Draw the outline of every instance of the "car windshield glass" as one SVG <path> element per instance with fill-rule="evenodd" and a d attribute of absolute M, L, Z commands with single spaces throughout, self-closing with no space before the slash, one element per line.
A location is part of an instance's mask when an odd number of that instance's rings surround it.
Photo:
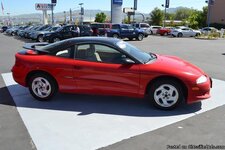
<path fill-rule="evenodd" d="M 62 27 L 61 27 L 56 30 L 54 31 L 58 32 L 62 30 L 64 28 Z"/>
<path fill-rule="evenodd" d="M 120 41 L 115 44 L 132 56 L 139 61 L 145 64 L 154 59 L 156 59 L 156 55 L 152 53 L 148 53 L 144 52 L 132 45 L 123 41 Z"/>

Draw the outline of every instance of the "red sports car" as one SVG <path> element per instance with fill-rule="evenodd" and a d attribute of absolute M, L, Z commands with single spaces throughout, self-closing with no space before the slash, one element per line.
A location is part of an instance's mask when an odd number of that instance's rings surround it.
<path fill-rule="evenodd" d="M 57 91 L 63 92 L 76 93 L 123 96 L 143 98 L 146 96 L 149 101 L 157 107 L 163 109 L 173 109 L 183 101 L 190 103 L 196 102 L 210 97 L 210 88 L 212 85 L 210 77 L 197 67 L 177 57 L 160 55 L 144 52 L 126 42 L 114 38 L 98 37 L 83 37 L 79 38 L 75 38 L 62 41 L 51 44 L 31 44 L 25 45 L 26 50 L 19 51 L 16 55 L 16 62 L 12 69 L 14 80 L 23 86 L 28 87 L 30 92 L 34 98 L 44 101 L 52 98 Z"/>
<path fill-rule="evenodd" d="M 171 27 L 166 27 L 158 29 L 157 33 L 161 35 L 162 36 L 166 35 L 164 36 L 166 36 L 170 34 L 172 28 L 173 29 L 172 27 Z"/>

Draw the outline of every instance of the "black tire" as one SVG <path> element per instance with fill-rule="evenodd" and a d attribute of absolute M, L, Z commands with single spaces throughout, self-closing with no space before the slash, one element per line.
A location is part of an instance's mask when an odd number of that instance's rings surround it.
<path fill-rule="evenodd" d="M 164 110 L 171 110 L 177 107 L 184 99 L 184 97 L 181 85 L 177 82 L 173 80 L 167 79 L 161 79 L 163 80 L 158 80 L 154 82 L 148 90 L 148 98 L 153 105 L 157 108 Z"/>
<path fill-rule="evenodd" d="M 113 34 L 112 37 L 115 38 L 119 38 L 119 35 L 117 34 Z"/>
<path fill-rule="evenodd" d="M 196 37 L 201 35 L 199 34 L 201 33 L 196 33 L 195 37 L 196 35 Z"/>
<path fill-rule="evenodd" d="M 134 39 L 132 38 L 128 38 L 130 41 Z"/>
<path fill-rule="evenodd" d="M 183 34 L 182 33 L 178 33 L 177 37 L 183 37 Z"/>
<path fill-rule="evenodd" d="M 39 35 L 37 38 L 37 42 L 43 42 L 43 35 Z"/>
<path fill-rule="evenodd" d="M 135 38 L 139 41 L 142 41 L 144 37 L 144 35 L 142 34 L 138 34 L 137 38 Z"/>
<path fill-rule="evenodd" d="M 56 93 L 58 89 L 56 82 L 52 77 L 43 73 L 38 73 L 36 74 L 35 74 L 29 78 L 28 83 L 29 90 L 32 96 L 36 99 L 42 101 L 47 101 L 51 99 Z"/>
<path fill-rule="evenodd" d="M 53 37 L 51 41 L 53 43 L 60 41 L 61 39 L 57 37 Z"/>

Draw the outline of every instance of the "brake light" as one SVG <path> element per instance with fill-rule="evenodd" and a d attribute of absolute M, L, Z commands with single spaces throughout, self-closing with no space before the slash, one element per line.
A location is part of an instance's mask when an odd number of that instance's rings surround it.
<path fill-rule="evenodd" d="M 26 54 L 31 55 L 36 55 L 37 53 L 37 52 L 32 50 L 28 50 L 27 49 Z"/>

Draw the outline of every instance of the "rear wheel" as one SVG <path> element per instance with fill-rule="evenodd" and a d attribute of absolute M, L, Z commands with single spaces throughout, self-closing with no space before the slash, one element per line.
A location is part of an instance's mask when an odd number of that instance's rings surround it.
<path fill-rule="evenodd" d="M 142 41 L 144 37 L 144 35 L 142 34 L 138 34 L 138 37 L 136 38 L 138 41 Z"/>
<path fill-rule="evenodd" d="M 29 90 L 32 96 L 36 99 L 42 101 L 50 100 L 55 94 L 57 91 L 57 85 L 54 79 L 48 75 L 40 73 L 39 73 L 30 77 L 30 79 L 28 81 Z"/>
<path fill-rule="evenodd" d="M 182 33 L 178 33 L 177 37 L 183 37 L 183 34 Z"/>
<path fill-rule="evenodd" d="M 152 104 L 156 107 L 160 109 L 166 110 L 170 110 L 173 109 L 179 105 L 184 98 L 182 89 L 180 85 L 180 84 L 173 80 L 165 79 L 161 80 L 159 80 L 153 83 L 148 92 L 149 96 L 148 96 Z"/>

